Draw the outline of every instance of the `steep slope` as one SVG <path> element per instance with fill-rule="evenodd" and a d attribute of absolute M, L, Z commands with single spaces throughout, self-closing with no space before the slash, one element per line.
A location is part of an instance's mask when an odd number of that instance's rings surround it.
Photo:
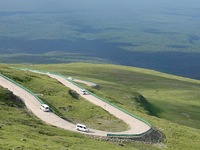
<path fill-rule="evenodd" d="M 0 87 L 0 131 L 1 133 L 0 138 L 1 140 L 0 145 L 0 149 L 4 150 L 11 149 L 26 149 L 43 150 L 50 149 L 48 150 L 63 149 L 85 149 L 91 150 L 97 147 L 101 149 L 111 149 L 109 150 L 115 149 L 120 150 L 122 147 L 117 144 L 112 144 L 108 142 L 95 140 L 85 137 L 78 133 L 71 132 L 50 126 L 45 124 L 38 119 L 34 117 L 31 113 L 26 110 L 23 103 L 19 101 L 19 99 L 6 89 Z M 134 150 L 138 149 L 132 147 Z M 129 148 L 132 146 L 126 146 Z"/>
<path fill-rule="evenodd" d="M 168 149 L 199 149 L 200 130 L 199 129 L 199 96 L 200 82 L 198 81 L 160 73 L 153 71 L 136 68 L 110 65 L 103 65 L 83 64 L 78 63 L 74 64 L 46 65 L 15 65 L 17 66 L 49 71 L 55 72 L 72 77 L 72 78 L 86 80 L 98 84 L 100 88 L 96 89 L 85 85 L 80 85 L 112 103 L 127 110 L 132 113 L 141 117 L 148 121 L 154 126 L 160 130 L 166 135 L 166 139 L 163 143 L 159 143 L 151 149 L 157 149 L 156 147 Z M 132 103 L 135 92 L 140 93 L 138 98 L 143 104 L 147 104 L 140 95 L 141 95 L 147 100 L 155 114 L 149 115 L 149 111 L 140 106 L 138 107 L 134 101 Z M 144 146 L 133 143 L 126 143 L 125 149 L 132 145 L 137 146 L 139 150 Z M 15 70 L 10 70 L 10 73 L 15 72 Z"/>

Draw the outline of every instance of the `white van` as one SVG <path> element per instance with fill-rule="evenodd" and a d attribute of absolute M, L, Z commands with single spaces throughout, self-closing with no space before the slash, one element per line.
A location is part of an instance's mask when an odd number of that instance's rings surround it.
<path fill-rule="evenodd" d="M 82 88 L 80 93 L 83 95 L 87 95 L 88 93 L 84 90 Z"/>
<path fill-rule="evenodd" d="M 49 110 L 50 110 L 48 105 L 44 104 L 43 103 L 40 107 L 40 109 L 44 111 L 45 112 L 49 112 Z"/>
<path fill-rule="evenodd" d="M 85 125 L 81 124 L 77 124 L 76 126 L 76 130 L 87 132 L 89 132 L 89 130 Z"/>

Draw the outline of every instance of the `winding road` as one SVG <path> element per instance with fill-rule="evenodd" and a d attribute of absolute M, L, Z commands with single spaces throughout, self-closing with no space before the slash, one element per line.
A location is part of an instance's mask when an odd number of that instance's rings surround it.
<path fill-rule="evenodd" d="M 21 99 L 23 100 L 27 108 L 35 115 L 40 119 L 47 123 L 48 124 L 61 128 L 77 132 L 81 132 L 76 130 L 76 125 L 73 124 L 63 119 L 51 112 L 43 112 L 40 108 L 41 103 L 40 103 L 36 97 L 16 84 L 10 81 L 6 78 L 2 76 L 0 76 L 0 86 L 6 88 L 12 92 Z M 84 98 L 92 103 L 101 107 L 107 111 L 111 114 L 122 120 L 129 125 L 129 130 L 121 132 L 110 132 L 92 129 L 90 129 L 90 132 L 82 132 L 80 133 L 86 134 L 100 136 L 107 136 L 107 134 L 141 134 L 146 132 L 150 130 L 151 128 L 150 126 L 136 118 L 135 118 L 107 103 L 101 100 L 90 94 L 86 95 L 80 95 Z M 64 85 L 69 88 L 76 91 L 78 93 L 80 93 L 81 88 L 69 81 L 65 78 L 61 76 L 49 73 L 45 73 L 31 70 L 29 70 L 36 73 L 45 74 L 52 78 L 56 79 L 57 80 Z"/>

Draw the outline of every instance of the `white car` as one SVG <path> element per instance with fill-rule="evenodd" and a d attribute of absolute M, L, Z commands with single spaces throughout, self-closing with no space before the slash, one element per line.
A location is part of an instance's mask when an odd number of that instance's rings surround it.
<path fill-rule="evenodd" d="M 50 110 L 48 105 L 46 104 L 42 104 L 40 107 L 40 109 L 44 111 L 45 112 L 49 112 Z"/>
<path fill-rule="evenodd" d="M 88 129 L 85 125 L 81 124 L 77 124 L 76 126 L 76 130 L 77 130 L 85 132 L 89 132 L 89 127 Z"/>
<path fill-rule="evenodd" d="M 83 95 L 87 95 L 88 93 L 84 90 L 82 89 L 80 93 Z"/>

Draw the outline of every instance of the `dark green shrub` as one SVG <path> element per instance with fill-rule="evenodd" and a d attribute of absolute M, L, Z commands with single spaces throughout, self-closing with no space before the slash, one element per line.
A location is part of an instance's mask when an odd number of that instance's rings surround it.
<path fill-rule="evenodd" d="M 79 99 L 79 94 L 75 91 L 70 89 L 68 92 L 74 99 Z"/>

